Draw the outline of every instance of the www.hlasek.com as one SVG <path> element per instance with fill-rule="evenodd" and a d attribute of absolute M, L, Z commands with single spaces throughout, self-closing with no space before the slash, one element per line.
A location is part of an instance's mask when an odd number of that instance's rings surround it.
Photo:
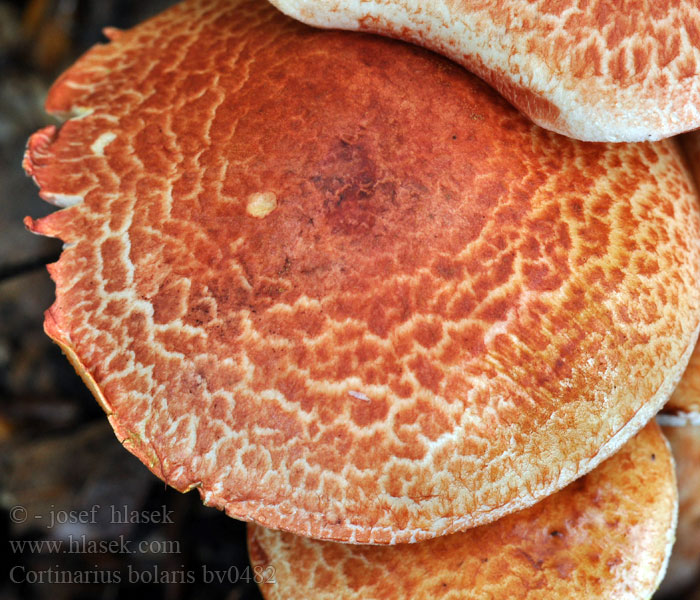
<path fill-rule="evenodd" d="M 62 570 L 57 566 L 35 571 L 19 565 L 11 568 L 9 574 L 10 582 L 17 584 L 111 584 L 127 583 L 150 584 L 180 584 L 200 582 L 207 584 L 236 584 L 240 582 L 262 584 L 276 584 L 275 567 L 249 566 L 242 569 L 233 566 L 223 570 L 211 569 L 204 565 L 199 569 L 185 569 L 183 564 L 180 569 L 163 569 L 156 566 L 146 569 L 139 569 L 130 565 L 124 570 L 101 570 L 95 565 L 95 570 Z"/>
<path fill-rule="evenodd" d="M 121 535 L 115 539 L 107 540 L 101 540 L 89 539 L 87 535 L 74 536 L 70 534 L 66 540 L 10 540 L 9 542 L 12 553 L 17 554 L 28 553 L 37 554 L 41 553 L 62 554 L 181 554 L 179 540 L 142 540 L 136 541 L 128 539 Z"/>

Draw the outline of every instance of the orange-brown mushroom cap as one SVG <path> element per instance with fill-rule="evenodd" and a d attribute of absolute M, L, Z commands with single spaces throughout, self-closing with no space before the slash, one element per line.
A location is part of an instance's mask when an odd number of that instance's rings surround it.
<path fill-rule="evenodd" d="M 692 184 L 674 142 L 634 145 L 582 144 L 535 127 L 483 83 L 451 62 L 413 46 L 376 36 L 314 30 L 293 21 L 261 1 L 192 0 L 92 50 L 54 84 L 47 102 L 48 111 L 78 117 L 32 136 L 24 163 L 47 199 L 68 207 L 29 225 L 34 232 L 61 237 L 67 248 L 51 270 L 58 296 L 46 316 L 46 331 L 62 346 L 105 408 L 120 440 L 162 479 L 181 490 L 197 487 L 206 501 L 233 516 L 311 536 L 371 543 L 414 541 L 475 526 L 527 506 L 565 486 L 612 454 L 660 409 L 686 364 L 700 323 L 700 215 Z"/>
<path fill-rule="evenodd" d="M 663 597 L 667 597 L 689 585 L 700 573 L 700 426 L 685 426 L 683 427 L 664 427 L 663 432 L 670 443 L 676 467 L 676 475 L 678 483 L 679 505 L 677 536 L 670 559 L 666 576 L 659 591 Z"/>
<path fill-rule="evenodd" d="M 479 528 L 419 543 L 378 547 L 323 542 L 257 526 L 248 526 L 249 553 L 255 577 L 266 599 L 340 600 L 361 598 L 365 600 L 420 600 L 468 598 L 472 600 L 599 599 L 632 600 L 649 598 L 662 577 L 673 539 L 676 511 L 676 492 L 671 455 L 657 425 L 652 422 L 615 455 L 586 476 L 530 508 Z"/>
<path fill-rule="evenodd" d="M 310 25 L 378 33 L 413 42 L 447 56 L 482 77 L 538 125 L 575 138 L 590 141 L 652 141 L 700 127 L 700 8 L 695 0 L 627 0 L 613 4 L 607 0 L 540 2 L 528 0 L 473 1 L 433 0 L 385 0 L 381 2 L 346 0 L 271 0 L 281 11 Z"/>

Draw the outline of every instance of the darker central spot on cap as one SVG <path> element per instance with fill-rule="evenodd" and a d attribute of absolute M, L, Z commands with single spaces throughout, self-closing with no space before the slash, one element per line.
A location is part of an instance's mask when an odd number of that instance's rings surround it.
<path fill-rule="evenodd" d="M 396 189 L 393 182 L 378 183 L 379 169 L 366 144 L 347 141 L 341 136 L 332 146 L 322 166 L 322 172 L 312 177 L 312 183 L 323 199 L 323 216 L 332 234 L 351 235 L 365 235 L 373 230 L 378 213 L 386 212 L 390 205 L 395 203 Z"/>

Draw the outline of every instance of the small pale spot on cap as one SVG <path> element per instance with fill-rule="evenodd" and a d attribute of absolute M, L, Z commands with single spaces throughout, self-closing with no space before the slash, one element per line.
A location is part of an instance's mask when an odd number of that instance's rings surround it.
<path fill-rule="evenodd" d="M 79 120 L 89 116 L 93 114 L 95 108 L 88 107 L 74 106 L 69 111 L 58 115 L 64 119 L 69 120 Z M 67 82 L 66 85 L 70 87 L 77 88 L 78 86 L 71 82 Z"/>
<path fill-rule="evenodd" d="M 249 215 L 259 218 L 264 218 L 274 210 L 277 206 L 276 195 L 272 192 L 264 192 L 262 193 L 253 193 L 248 197 L 246 210 Z"/>
<path fill-rule="evenodd" d="M 78 195 L 63 194 L 48 192 L 43 192 L 42 197 L 49 202 L 61 208 L 67 208 L 82 203 L 84 200 L 82 196 Z"/>
<path fill-rule="evenodd" d="M 95 155 L 102 156 L 104 155 L 104 150 L 106 146 L 116 139 L 116 134 L 112 132 L 107 132 L 102 134 L 95 140 L 91 146 L 91 150 Z"/>

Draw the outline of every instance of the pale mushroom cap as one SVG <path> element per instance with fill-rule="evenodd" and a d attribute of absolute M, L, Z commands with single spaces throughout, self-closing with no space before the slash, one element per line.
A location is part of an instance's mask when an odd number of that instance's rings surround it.
<path fill-rule="evenodd" d="M 694 191 L 674 141 L 640 145 L 584 144 L 536 128 L 483 83 L 456 65 L 420 48 L 374 36 L 311 29 L 285 17 L 263 1 L 189 1 L 91 51 L 57 81 L 47 100 L 48 111 L 80 117 L 32 136 L 24 164 L 45 198 L 70 207 L 28 224 L 34 232 L 61 237 L 68 247 L 51 270 L 58 297 L 46 316 L 45 330 L 62 346 L 108 413 L 118 438 L 161 478 L 180 490 L 197 487 L 205 500 L 233 516 L 315 537 L 371 543 L 417 541 L 488 522 L 540 500 L 596 466 L 639 430 L 664 404 L 688 361 L 700 323 L 700 216 Z"/>
<path fill-rule="evenodd" d="M 688 585 L 700 575 L 700 426 L 686 426 L 684 427 L 664 427 L 663 432 L 669 441 L 675 462 L 679 496 L 679 508 L 677 538 L 671 556 L 666 576 L 659 591 L 665 598 Z"/>
<path fill-rule="evenodd" d="M 299 599 L 312 600 L 402 600 L 465 599 L 473 600 L 648 599 L 662 576 L 670 549 L 675 524 L 676 494 L 671 455 L 657 425 L 652 422 L 615 455 L 585 477 L 530 508 L 476 529 L 419 543 L 379 547 L 322 542 L 256 526 L 249 526 L 249 555 L 260 589 L 267 600 Z"/>
<path fill-rule="evenodd" d="M 630 0 L 611 4 L 608 0 L 540 2 L 525 0 L 486 1 L 422 0 L 271 0 L 281 11 L 310 25 L 373 32 L 413 42 L 445 55 L 486 80 L 539 126 L 579 139 L 591 141 L 652 141 L 700 127 L 700 8 L 695 0 Z"/>

